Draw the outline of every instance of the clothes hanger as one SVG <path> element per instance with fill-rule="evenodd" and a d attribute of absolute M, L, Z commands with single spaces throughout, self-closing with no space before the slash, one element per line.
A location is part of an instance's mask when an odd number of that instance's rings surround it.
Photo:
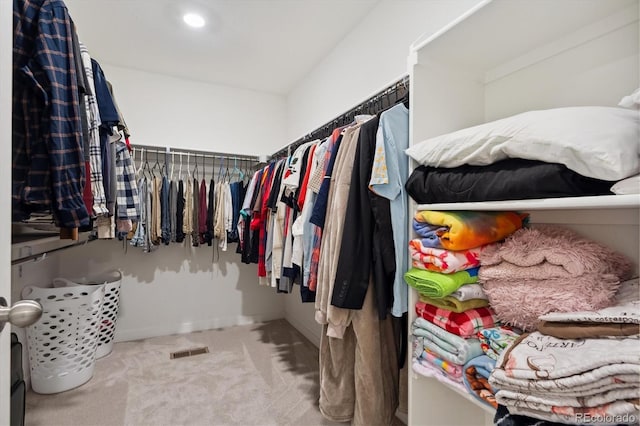
<path fill-rule="evenodd" d="M 231 177 L 229 169 L 229 159 L 227 156 L 226 161 L 225 179 L 228 181 L 230 181 Z"/>
<path fill-rule="evenodd" d="M 182 180 L 182 169 L 183 159 L 182 152 L 180 152 L 179 155 L 180 162 L 179 167 L 178 180 Z"/>
<path fill-rule="evenodd" d="M 197 154 L 195 154 L 196 156 L 195 161 L 195 165 L 193 170 L 192 173 L 194 179 L 198 180 L 199 174 L 198 167 Z"/>
<path fill-rule="evenodd" d="M 234 168 L 232 172 L 233 173 L 237 173 L 239 177 L 239 180 L 244 180 L 244 174 L 238 167 L 237 162 L 237 158 L 234 158 Z"/>

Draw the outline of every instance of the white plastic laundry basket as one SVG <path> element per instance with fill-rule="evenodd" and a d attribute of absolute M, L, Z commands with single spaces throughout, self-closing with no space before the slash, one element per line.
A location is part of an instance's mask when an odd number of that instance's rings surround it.
<path fill-rule="evenodd" d="M 88 278 L 87 277 L 70 279 L 58 278 L 54 280 L 54 287 L 59 287 L 85 285 L 102 285 L 105 291 L 104 300 L 100 317 L 100 329 L 98 339 L 98 347 L 96 353 L 96 360 L 110 354 L 113 349 L 113 340 L 115 333 L 119 308 L 120 291 L 122 278 L 122 274 L 119 270 L 114 270 Z"/>
<path fill-rule="evenodd" d="M 27 328 L 27 343 L 29 355 L 32 387 L 35 392 L 43 394 L 62 392 L 79 386 L 91 379 L 95 365 L 95 358 L 98 339 L 100 315 L 104 298 L 104 286 L 81 286 L 58 288 L 42 288 L 29 286 L 24 288 L 21 297 L 38 301 L 43 306 L 43 315 L 38 322 Z"/>

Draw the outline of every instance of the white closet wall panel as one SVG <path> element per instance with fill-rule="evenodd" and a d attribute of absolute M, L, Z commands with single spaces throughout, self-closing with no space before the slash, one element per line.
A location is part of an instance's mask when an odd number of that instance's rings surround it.
<path fill-rule="evenodd" d="M 245 324 L 284 318 L 284 300 L 273 288 L 258 286 L 255 266 L 242 264 L 235 250 L 235 243 L 229 244 L 229 251 L 220 253 L 220 257 L 213 261 L 214 248 L 209 246 L 193 248 L 175 244 L 158 248 L 155 252 L 147 254 L 138 249 L 129 247 L 126 254 L 121 243 L 114 241 L 97 241 L 83 247 L 71 249 L 62 253 L 60 273 L 69 278 L 87 276 L 118 267 L 123 273 L 121 289 L 120 313 L 117 326 L 116 341 L 130 340 Z M 76 261 L 80 255 L 85 260 L 81 262 Z"/>
<path fill-rule="evenodd" d="M 282 96 L 227 86 L 210 84 L 163 75 L 103 64 L 105 75 L 112 82 L 117 100 L 132 134 L 131 140 L 133 144 L 176 147 L 187 149 L 254 155 L 269 154 L 282 146 L 285 139 L 285 101 Z"/>

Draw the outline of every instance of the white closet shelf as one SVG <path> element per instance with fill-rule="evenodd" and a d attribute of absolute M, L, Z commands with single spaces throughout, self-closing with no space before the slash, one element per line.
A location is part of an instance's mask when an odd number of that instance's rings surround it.
<path fill-rule="evenodd" d="M 511 0 L 502 3 L 497 7 L 492 7 L 492 0 L 487 0 L 480 4 L 475 12 L 464 15 L 439 31 L 415 43 L 411 48 L 416 52 L 426 51 L 422 59 L 416 58 L 419 62 L 425 60 L 451 66 L 484 76 L 487 81 L 495 79 L 581 44 L 585 41 L 599 37 L 618 28 L 626 26 L 638 20 L 637 3 L 633 0 L 566 0 L 562 1 L 552 0 Z M 466 31 L 450 31 L 457 26 L 464 26 Z M 500 25 L 498 31 L 487 31 L 488 27 L 493 29 L 499 21 Z M 505 38 L 505 34 L 518 35 Z"/>
<path fill-rule="evenodd" d="M 463 391 L 456 387 L 446 383 L 439 381 L 435 378 L 424 376 L 413 371 L 412 370 L 412 374 L 419 380 L 429 380 L 434 381 L 443 386 L 451 390 L 466 399 L 470 402 L 484 410 L 487 413 L 491 415 L 495 415 L 496 410 L 489 406 L 481 402 L 471 395 L 469 392 Z"/>
<path fill-rule="evenodd" d="M 534 210 L 563 210 L 586 209 L 619 209 L 636 208 L 640 207 L 640 194 L 629 194 L 627 195 L 617 195 L 574 197 L 518 200 L 452 203 L 422 204 L 417 205 L 417 210 L 468 210 L 485 211 L 508 210 L 533 211 Z"/>

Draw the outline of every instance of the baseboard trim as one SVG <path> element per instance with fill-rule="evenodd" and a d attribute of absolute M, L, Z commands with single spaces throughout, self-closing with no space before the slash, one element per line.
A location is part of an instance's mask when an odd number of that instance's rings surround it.
<path fill-rule="evenodd" d="M 301 322 L 292 322 L 289 318 L 285 317 L 285 319 L 288 323 L 302 334 L 309 340 L 317 347 L 319 348 L 320 344 L 321 334 L 321 328 L 313 328 Z"/>
<path fill-rule="evenodd" d="M 247 325 L 284 318 L 284 312 L 279 313 L 272 313 L 243 316 L 244 315 L 230 317 L 214 318 L 201 321 L 188 322 L 172 325 L 163 325 L 155 327 L 149 327 L 133 329 L 121 329 L 117 330 L 113 340 L 117 342 L 131 341 L 155 337 L 189 333 L 198 331 L 242 325 Z"/>

